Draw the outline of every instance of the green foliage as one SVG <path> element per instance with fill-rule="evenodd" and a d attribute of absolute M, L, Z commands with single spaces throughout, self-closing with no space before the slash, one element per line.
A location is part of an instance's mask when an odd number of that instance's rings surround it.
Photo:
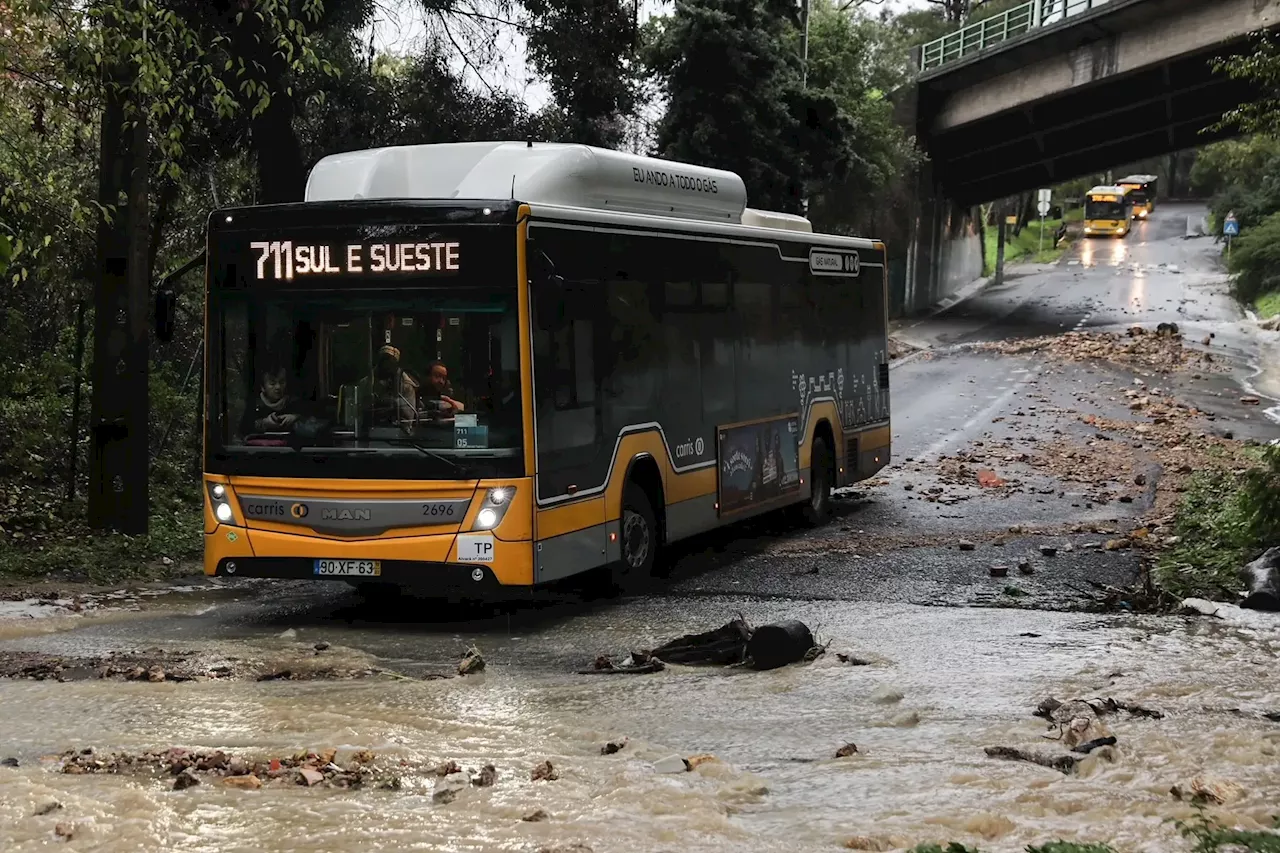
<path fill-rule="evenodd" d="M 675 13 L 662 21 L 645 49 L 646 66 L 662 84 L 669 105 L 657 128 L 657 149 L 662 157 L 724 168 L 739 174 L 746 183 L 750 205 L 794 213 L 802 211 L 802 200 L 819 180 L 847 176 L 854 154 L 850 145 L 852 126 L 849 118 L 829 93 L 803 89 L 799 59 L 788 47 L 796 30 L 795 7 L 781 0 L 685 0 L 676 4 Z"/>
<path fill-rule="evenodd" d="M 1043 229 L 1043 250 L 1041 250 L 1041 221 L 1037 218 L 1029 221 L 1026 227 L 1014 235 L 1011 227 L 1006 231 L 1005 265 L 1016 262 L 1052 263 L 1064 254 L 1071 242 L 1070 236 L 1055 248 L 1054 236 L 1063 222 L 1080 222 L 1083 209 L 1076 208 L 1066 212 L 1064 219 L 1045 219 Z M 998 226 L 988 225 L 984 233 L 984 262 L 992 272 L 998 253 Z"/>
<path fill-rule="evenodd" d="M 1263 319 L 1267 319 L 1280 314 L 1280 290 L 1275 290 L 1264 294 L 1256 298 L 1254 302 L 1255 309 L 1258 315 Z"/>
<path fill-rule="evenodd" d="M 1191 853 L 1238 853 L 1243 850 L 1252 853 L 1280 853 L 1280 834 L 1274 831 L 1240 830 L 1229 829 L 1209 817 L 1201 809 L 1197 817 L 1190 821 L 1175 822 L 1182 835 L 1196 843 Z M 1280 819 L 1275 819 L 1276 828 L 1280 830 Z"/>
<path fill-rule="evenodd" d="M 1242 227 L 1240 235 L 1233 240 L 1229 269 L 1235 276 L 1233 284 L 1237 297 L 1246 302 L 1251 302 L 1260 295 L 1275 290 L 1280 290 L 1280 213 L 1273 213 L 1251 228 Z"/>
<path fill-rule="evenodd" d="M 1280 137 L 1280 97 L 1275 93 L 1280 92 L 1280 43 L 1275 35 L 1264 31 L 1254 35 L 1252 50 L 1240 55 L 1216 59 L 1213 63 L 1214 69 L 1234 79 L 1246 81 L 1256 86 L 1259 91 L 1272 94 L 1251 101 L 1227 112 L 1217 127 L 1233 127 L 1247 133 L 1258 133 L 1273 137 Z"/>
<path fill-rule="evenodd" d="M 848 171 L 842 176 L 818 177 L 810 186 L 809 216 L 816 229 L 837 233 L 858 234 L 884 234 L 885 223 L 879 220 L 887 210 L 886 190 L 904 174 L 909 174 L 919 161 L 918 153 L 905 131 L 894 119 L 892 102 L 884 95 L 910 79 L 896 62 L 898 46 L 895 27 L 869 18 L 840 12 L 830 0 L 817 0 L 811 10 L 808 89 L 829 96 L 851 123 L 845 144 L 850 151 Z"/>
<path fill-rule="evenodd" d="M 1234 185 L 1254 186 L 1274 170 L 1273 165 L 1280 161 L 1280 140 L 1261 135 L 1253 135 L 1214 143 L 1201 149 L 1190 174 L 1191 189 L 1197 194 L 1212 196 Z"/>
<path fill-rule="evenodd" d="M 952 842 L 944 846 L 932 843 L 919 845 L 911 850 L 910 853 L 981 853 L 975 848 L 971 848 L 956 842 Z"/>
<path fill-rule="evenodd" d="M 308 108 L 307 121 L 299 126 L 299 139 L 306 163 L 336 152 L 383 146 L 492 139 L 554 138 L 556 134 L 545 117 L 530 115 L 528 108 L 514 96 L 503 93 L 482 94 L 468 87 L 450 67 L 450 58 L 439 45 L 430 45 L 419 55 L 411 57 L 380 57 L 371 65 L 355 53 L 356 44 L 348 42 L 332 45 L 330 55 L 341 74 L 335 81 L 313 75 L 303 80 L 307 87 L 325 87 L 326 99 Z"/>
<path fill-rule="evenodd" d="M 911 9 L 892 19 L 893 27 L 902 34 L 903 43 L 909 48 L 923 45 L 956 30 L 957 25 L 947 20 L 939 6 L 919 9 Z"/>
<path fill-rule="evenodd" d="M 638 40 L 633 4 L 624 0 L 524 0 L 524 6 L 535 22 L 527 34 L 527 52 L 533 67 L 547 78 L 561 117 L 561 138 L 565 141 L 615 148 L 622 140 L 625 131 L 623 120 L 636 108 L 637 82 L 632 72 Z"/>
<path fill-rule="evenodd" d="M 1027 847 L 1027 853 L 1117 853 L 1111 846 L 1104 844 L 1084 844 L 1062 841 L 1056 841 L 1040 846 L 1031 846 Z"/>
<path fill-rule="evenodd" d="M 1234 212 L 1244 234 L 1260 225 L 1269 215 L 1280 212 L 1280 140 L 1260 135 L 1217 143 L 1203 149 L 1190 173 L 1191 186 L 1196 192 L 1212 195 L 1210 205 L 1215 233 L 1220 232 L 1220 225 L 1228 212 Z"/>
<path fill-rule="evenodd" d="M 1233 600 L 1240 587 L 1238 573 L 1241 567 L 1268 547 L 1280 545 L 1280 447 L 1269 446 L 1256 451 L 1256 462 L 1240 470 L 1225 468 L 1200 472 L 1193 476 L 1176 514 L 1174 529 L 1181 542 L 1162 556 L 1156 571 L 1156 579 L 1160 586 L 1179 598 L 1198 597 L 1220 600 Z"/>
<path fill-rule="evenodd" d="M 966 23 L 971 23 L 993 17 L 1021 5 L 1025 4 L 1028 0 L 987 0 L 971 12 Z"/>

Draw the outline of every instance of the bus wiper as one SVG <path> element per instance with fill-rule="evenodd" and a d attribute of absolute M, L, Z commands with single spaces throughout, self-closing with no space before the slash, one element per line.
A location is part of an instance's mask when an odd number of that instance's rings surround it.
<path fill-rule="evenodd" d="M 395 438 L 384 439 L 389 443 L 395 443 L 406 444 L 416 449 L 428 457 L 444 462 L 454 469 L 458 474 L 465 477 L 470 476 L 470 470 L 447 456 L 438 453 L 424 446 L 420 443 L 409 437 L 399 437 Z"/>

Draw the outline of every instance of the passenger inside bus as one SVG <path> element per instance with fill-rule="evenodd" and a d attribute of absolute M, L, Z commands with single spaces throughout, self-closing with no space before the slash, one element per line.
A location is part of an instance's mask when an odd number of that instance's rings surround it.
<path fill-rule="evenodd" d="M 400 367 L 400 350 L 388 344 L 379 349 L 373 371 L 359 382 L 360 397 L 370 401 L 372 424 L 379 426 L 402 426 L 410 429 L 417 419 L 420 382 Z"/>
<path fill-rule="evenodd" d="M 292 431 L 297 420 L 296 401 L 288 392 L 287 370 L 279 360 L 270 361 L 262 373 L 257 395 L 245 409 L 240 432 L 245 437 Z"/>

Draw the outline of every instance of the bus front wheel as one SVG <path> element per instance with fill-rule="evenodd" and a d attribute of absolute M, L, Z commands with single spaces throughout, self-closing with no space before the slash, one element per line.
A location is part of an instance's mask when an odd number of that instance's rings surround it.
<path fill-rule="evenodd" d="M 625 490 L 619 531 L 620 557 L 614 575 L 614 586 L 623 591 L 635 591 L 644 587 L 653 578 L 658 548 L 658 531 L 655 514 L 649 498 L 645 491 L 632 482 Z"/>

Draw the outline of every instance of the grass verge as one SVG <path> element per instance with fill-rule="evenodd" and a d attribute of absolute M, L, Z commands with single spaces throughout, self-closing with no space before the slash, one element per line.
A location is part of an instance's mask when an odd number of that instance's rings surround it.
<path fill-rule="evenodd" d="M 109 584 L 129 580 L 156 579 L 191 572 L 191 563 L 201 559 L 203 522 L 200 505 L 189 496 L 154 490 L 149 535 L 135 537 L 88 529 L 86 521 L 86 503 L 82 498 L 69 504 L 49 490 L 9 482 L 0 489 L 0 508 L 7 510 L 0 520 L 0 584 L 20 584 L 43 580 L 87 582 Z"/>
<path fill-rule="evenodd" d="M 1280 314 L 1280 290 L 1263 294 L 1255 299 L 1254 306 L 1256 312 L 1260 318 L 1266 319 Z"/>
<path fill-rule="evenodd" d="M 1280 447 L 1250 448 L 1255 464 L 1243 470 L 1220 470 L 1204 471 L 1193 476 L 1177 509 L 1173 526 L 1178 542 L 1162 555 L 1155 569 L 1155 581 L 1163 589 L 1180 598 L 1193 597 L 1232 601 L 1242 587 L 1237 572 L 1266 548 L 1280 543 Z"/>
<path fill-rule="evenodd" d="M 1038 218 L 1030 221 L 1018 235 L 1008 233 L 1006 237 L 1005 254 L 1005 264 L 1020 262 L 1052 263 L 1063 255 L 1071 243 L 1070 235 L 1057 246 L 1053 246 L 1054 236 L 1064 221 L 1070 224 L 1081 221 L 1082 213 L 1079 209 L 1068 211 L 1064 218 L 1043 220 L 1043 250 L 1041 250 L 1041 224 Z M 989 275 L 994 271 L 998 250 L 998 227 L 992 225 L 984 231 L 984 272 Z"/>

